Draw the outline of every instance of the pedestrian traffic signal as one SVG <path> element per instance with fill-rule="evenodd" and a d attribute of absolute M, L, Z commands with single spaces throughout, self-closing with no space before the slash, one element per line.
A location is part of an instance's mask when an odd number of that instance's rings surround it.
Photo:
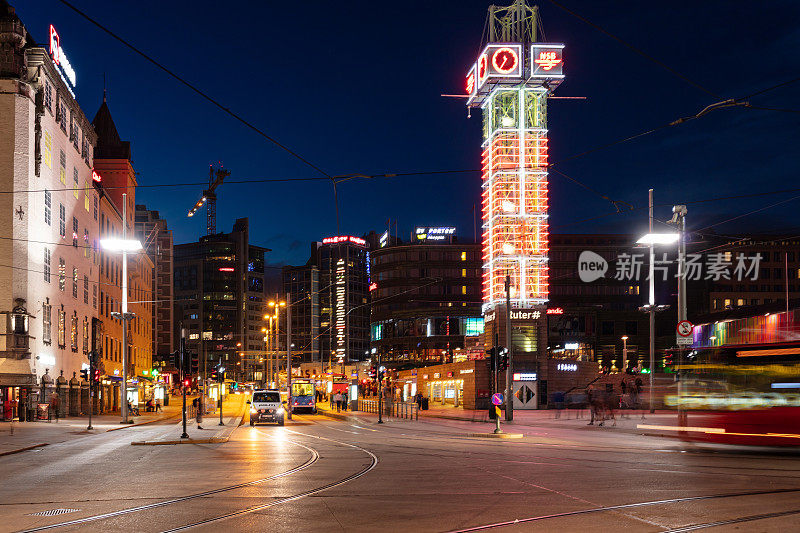
<path fill-rule="evenodd" d="M 496 372 L 497 368 L 497 348 L 493 347 L 485 352 L 487 355 L 486 360 L 487 364 L 491 373 Z"/>
<path fill-rule="evenodd" d="M 89 370 L 88 368 L 86 369 L 81 369 L 80 371 L 81 379 L 88 382 L 89 380 Z"/>
<path fill-rule="evenodd" d="M 508 348 L 500 348 L 498 358 L 498 370 L 503 373 L 508 367 Z"/>

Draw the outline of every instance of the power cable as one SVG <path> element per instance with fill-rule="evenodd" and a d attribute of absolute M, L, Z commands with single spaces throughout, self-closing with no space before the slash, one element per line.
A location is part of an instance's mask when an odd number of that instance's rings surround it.
<path fill-rule="evenodd" d="M 667 71 L 676 77 L 698 89 L 716 98 L 721 98 L 721 96 L 694 81 L 657 59 L 598 25 L 568 8 L 555 0 L 547 0 L 552 4 L 580 20 L 604 34 L 620 43 L 635 53 L 654 63 Z"/>
<path fill-rule="evenodd" d="M 58 0 L 63 4 L 116 40 L 197 94 L 221 110 L 291 155 L 328 178 L 332 179 L 331 175 L 282 143 L 238 114 L 232 111 L 215 99 L 150 56 L 85 13 L 66 0 Z"/>

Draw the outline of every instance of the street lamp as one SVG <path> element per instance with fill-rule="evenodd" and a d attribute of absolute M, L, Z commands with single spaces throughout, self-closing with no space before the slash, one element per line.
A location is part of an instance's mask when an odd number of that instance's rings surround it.
<path fill-rule="evenodd" d="M 278 340 L 279 326 L 279 313 L 280 307 L 286 307 L 286 301 L 270 301 L 268 303 L 269 307 L 275 307 L 275 313 L 274 317 L 275 325 L 275 333 L 274 337 L 275 341 L 274 345 L 275 357 L 274 364 L 270 372 L 271 376 L 274 372 L 276 384 L 276 388 L 279 388 L 279 370 L 278 350 L 279 344 Z M 270 322 L 270 331 L 272 328 L 272 322 Z M 288 382 L 288 373 L 287 375 L 287 384 Z"/>
<path fill-rule="evenodd" d="M 627 343 L 628 337 L 629 336 L 625 335 L 621 337 L 621 338 L 623 342 L 623 349 L 622 370 L 624 374 L 627 368 Z"/>
<path fill-rule="evenodd" d="M 127 221 L 126 217 L 127 193 L 122 193 L 122 239 L 113 238 L 100 240 L 100 245 L 103 249 L 114 252 L 121 252 L 122 256 L 122 299 L 121 312 L 112 312 L 111 316 L 122 320 L 123 330 L 122 378 L 121 397 L 121 413 L 122 419 L 121 423 L 126 424 L 132 422 L 128 420 L 127 397 L 128 361 L 128 321 L 136 315 L 128 312 L 127 253 L 140 251 L 143 247 L 140 241 L 126 239 L 127 233 Z"/>
<path fill-rule="evenodd" d="M 649 294 L 648 305 L 642 307 L 639 309 L 649 313 L 649 331 L 650 337 L 649 341 L 650 377 L 649 381 L 650 397 L 650 412 L 654 413 L 654 398 L 653 391 L 654 387 L 655 333 L 655 311 L 665 310 L 668 306 L 655 306 L 654 265 L 655 260 L 654 245 L 667 245 L 676 243 L 681 236 L 677 233 L 672 232 L 666 233 L 653 233 L 653 189 L 649 189 L 649 233 L 637 240 L 637 244 L 649 246 Z"/>

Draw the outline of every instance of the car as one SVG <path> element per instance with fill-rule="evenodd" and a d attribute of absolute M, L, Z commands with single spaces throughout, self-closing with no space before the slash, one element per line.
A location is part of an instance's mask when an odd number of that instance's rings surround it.
<path fill-rule="evenodd" d="M 282 401 L 280 391 L 275 389 L 254 389 L 251 400 L 246 401 L 250 406 L 250 425 L 253 426 L 257 423 L 266 422 L 276 423 L 280 426 L 284 425 L 285 410 L 283 406 L 286 402 Z"/>

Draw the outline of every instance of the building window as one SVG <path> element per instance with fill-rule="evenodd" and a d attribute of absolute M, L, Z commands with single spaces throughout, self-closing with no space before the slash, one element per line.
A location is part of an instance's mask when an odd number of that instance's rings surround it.
<path fill-rule="evenodd" d="M 466 251 L 462 251 L 461 254 L 461 259 L 462 261 L 466 261 L 467 259 L 467 253 Z"/>
<path fill-rule="evenodd" d="M 52 169 L 52 145 L 53 145 L 51 133 L 47 130 L 44 130 L 44 148 L 43 153 L 44 157 L 44 161 L 46 165 L 49 169 Z"/>
<path fill-rule="evenodd" d="M 83 348 L 83 353 L 88 355 L 89 351 L 89 322 L 88 317 L 84 316 L 83 323 L 83 340 L 82 344 Z"/>
<path fill-rule="evenodd" d="M 98 197 L 96 196 L 93 197 L 94 205 L 94 211 L 93 215 L 94 220 L 97 220 L 98 218 Z"/>
<path fill-rule="evenodd" d="M 87 213 L 91 212 L 91 186 L 87 181 L 84 188 L 84 207 Z"/>
<path fill-rule="evenodd" d="M 77 217 L 73 217 L 73 223 L 72 227 L 73 231 L 72 235 L 73 241 L 73 246 L 77 248 L 78 242 L 78 237 L 79 225 Z"/>
<path fill-rule="evenodd" d="M 97 310 L 97 286 L 93 284 L 92 289 L 92 294 L 93 308 Z"/>
<path fill-rule="evenodd" d="M 66 344 L 65 335 L 65 321 L 66 319 L 65 312 L 62 305 L 61 309 L 59 310 L 58 323 L 58 336 L 57 340 L 59 348 L 65 348 Z"/>
<path fill-rule="evenodd" d="M 64 205 L 60 203 L 59 216 L 59 233 L 62 238 L 64 238 L 66 234 L 66 210 Z"/>
<path fill-rule="evenodd" d="M 49 249 L 45 247 L 44 252 L 44 266 L 43 273 L 45 282 L 50 283 L 51 271 L 51 253 Z"/>
<path fill-rule="evenodd" d="M 73 297 L 76 298 L 78 297 L 78 270 L 75 266 L 73 269 L 73 280 L 72 289 Z"/>
<path fill-rule="evenodd" d="M 76 199 L 79 197 L 79 173 L 77 167 L 73 167 L 73 194 Z"/>
<path fill-rule="evenodd" d="M 44 104 L 47 109 L 52 115 L 53 111 L 52 104 L 53 106 L 52 97 L 52 87 L 49 82 L 45 81 L 44 88 Z"/>
<path fill-rule="evenodd" d="M 78 317 L 75 311 L 71 319 L 71 323 L 70 338 L 71 342 L 70 347 L 73 352 L 78 352 Z"/>
<path fill-rule="evenodd" d="M 44 194 L 44 200 L 45 204 L 44 217 L 45 222 L 47 225 L 51 225 L 51 209 L 52 203 L 51 192 L 45 189 Z"/>
<path fill-rule="evenodd" d="M 59 290 L 63 292 L 65 291 L 65 280 L 66 270 L 65 261 L 63 258 L 59 258 Z"/>
<path fill-rule="evenodd" d="M 60 180 L 62 184 L 66 184 L 66 154 L 62 149 L 60 152 Z"/>
<path fill-rule="evenodd" d="M 84 283 L 84 304 L 88 305 L 89 301 L 89 279 L 87 275 L 84 275 L 83 279 Z"/>
<path fill-rule="evenodd" d="M 51 345 L 51 315 L 52 307 L 49 303 L 49 298 L 47 298 L 45 303 L 43 303 L 42 316 L 42 321 L 43 327 L 42 338 L 44 345 Z"/>
<path fill-rule="evenodd" d="M 84 250 L 84 257 L 88 258 L 89 256 L 90 258 L 91 250 L 91 246 L 89 243 L 89 234 L 88 229 L 84 229 L 84 245 L 83 243 Z"/>

